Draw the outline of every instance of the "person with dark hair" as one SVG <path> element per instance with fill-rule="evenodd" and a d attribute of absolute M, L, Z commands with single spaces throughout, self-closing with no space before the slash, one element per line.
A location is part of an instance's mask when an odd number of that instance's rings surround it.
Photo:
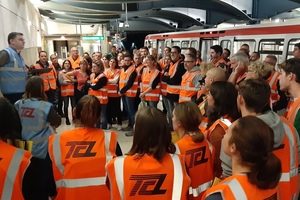
<path fill-rule="evenodd" d="M 122 130 L 126 131 L 130 131 L 124 134 L 127 136 L 131 136 L 133 135 L 132 130 L 134 125 L 134 121 L 135 109 L 134 100 L 137 94 L 138 86 L 138 79 L 136 69 L 134 65 L 132 64 L 132 60 L 131 55 L 127 54 L 125 55 L 124 56 L 124 64 L 125 64 L 121 70 L 120 78 L 119 83 L 119 91 L 118 93 L 120 97 L 121 95 L 122 101 L 123 101 L 125 106 L 125 110 L 127 111 L 128 119 L 128 126 Z"/>
<path fill-rule="evenodd" d="M 56 82 L 57 87 L 55 91 L 54 98 L 55 98 L 55 102 L 57 102 L 57 110 L 58 114 L 62 117 L 65 117 L 64 113 L 62 111 L 62 101 L 61 90 L 61 86 L 59 81 L 59 77 L 57 77 Z M 57 74 L 59 75 L 62 69 L 61 65 L 58 63 L 58 59 L 56 55 L 54 54 L 53 53 L 50 57 L 51 63 L 54 67 L 56 71 Z"/>
<path fill-rule="evenodd" d="M 73 83 L 67 78 L 66 78 L 65 74 L 73 71 L 73 69 L 69 60 L 65 60 L 63 63 L 63 68 L 59 75 L 59 79 L 61 87 L 61 94 L 64 104 L 64 112 L 66 120 L 66 124 L 68 125 L 72 124 L 70 122 L 68 113 L 69 101 L 71 102 L 71 106 L 73 110 L 75 106 L 74 87 L 74 83 Z M 71 78 L 73 78 L 72 76 Z"/>
<path fill-rule="evenodd" d="M 231 61 L 230 60 L 229 58 L 231 54 L 231 52 L 228 48 L 224 48 L 222 54 L 223 59 L 225 60 L 226 64 Z"/>
<path fill-rule="evenodd" d="M 100 124 L 102 129 L 107 129 L 107 117 L 106 112 L 108 100 L 108 90 L 106 86 L 107 86 L 108 80 L 106 75 L 104 72 L 104 67 L 103 62 L 97 60 L 93 62 L 92 68 L 92 72 L 93 72 L 90 76 L 88 83 L 89 83 L 88 88 L 88 94 L 97 97 L 101 105 L 101 123 L 97 123 L 96 127 L 100 128 Z"/>
<path fill-rule="evenodd" d="M 227 133 L 224 137 L 223 142 L 224 143 L 223 150 L 232 160 L 233 175 L 227 178 L 217 185 L 207 190 L 204 195 L 203 199 L 208 200 L 242 199 L 280 199 L 278 185 L 281 175 L 281 163 L 278 157 L 274 155 L 273 151 L 274 139 L 274 133 L 270 127 L 260 119 L 254 116 L 246 116 L 235 121 L 229 128 Z M 285 199 L 291 199 L 286 197 L 285 197 Z"/>
<path fill-rule="evenodd" d="M 297 44 L 294 44 L 293 54 L 294 58 L 300 58 L 300 43 L 295 43 Z"/>
<path fill-rule="evenodd" d="M 100 120 L 101 106 L 99 101 L 95 96 L 85 95 L 79 101 L 73 111 L 73 115 L 76 117 L 74 129 L 66 131 L 60 134 L 54 135 L 49 138 L 49 147 L 48 147 L 53 169 L 54 177 L 58 194 L 57 193 L 56 200 L 75 199 L 110 199 L 110 192 L 105 184 L 106 180 L 106 174 L 105 167 L 106 163 L 116 156 L 117 136 L 116 132 L 106 131 L 93 127 Z"/>
<path fill-rule="evenodd" d="M 255 51 L 251 53 L 250 57 L 249 61 L 250 59 L 250 62 L 258 61 L 260 58 L 260 53 Z"/>
<path fill-rule="evenodd" d="M 201 112 L 195 103 L 190 101 L 181 103 L 175 106 L 173 113 L 173 124 L 174 130 L 178 135 L 180 139 L 175 145 L 177 154 L 181 154 L 186 156 L 185 162 L 188 173 L 191 179 L 191 185 L 189 191 L 189 200 L 200 200 L 205 190 L 207 190 L 212 184 L 214 177 L 213 167 L 214 163 L 214 158 L 215 152 L 214 148 L 205 138 L 204 134 L 198 127 L 201 122 L 202 118 Z M 194 159 L 194 155 L 201 155 L 195 163 Z M 201 173 L 201 176 L 198 174 Z"/>
<path fill-rule="evenodd" d="M 207 98 L 208 107 L 209 109 L 207 114 L 208 118 L 208 121 L 205 134 L 208 141 L 212 143 L 216 150 L 216 154 L 214 164 L 214 171 L 216 177 L 220 177 L 222 173 L 221 162 L 219 158 L 221 147 L 221 143 L 222 139 L 229 127 L 232 122 L 239 118 L 239 114 L 236 102 L 237 94 L 238 94 L 235 88 L 231 83 L 224 81 L 213 82 L 210 88 Z"/>
<path fill-rule="evenodd" d="M 109 63 L 110 57 L 107 55 L 103 55 L 105 56 L 102 56 L 101 60 L 104 66 L 104 73 L 106 73 L 106 72 L 110 67 L 109 68 Z"/>
<path fill-rule="evenodd" d="M 219 45 L 215 45 L 210 47 L 210 62 L 212 62 L 215 66 L 216 67 L 224 68 L 225 70 L 227 69 L 226 62 L 222 56 L 223 50 L 221 46 Z"/>
<path fill-rule="evenodd" d="M 164 60 L 165 62 L 164 57 L 169 54 L 170 54 L 171 50 L 171 48 L 166 46 L 167 47 L 165 47 L 163 52 L 164 52 L 162 57 L 158 62 L 158 63 L 162 69 L 164 69 L 166 65 L 165 66 Z"/>
<path fill-rule="evenodd" d="M 248 44 L 244 43 L 245 44 L 242 44 L 239 51 L 241 51 L 246 54 L 249 59 L 250 57 L 250 48 Z"/>
<path fill-rule="evenodd" d="M 140 53 L 142 60 L 144 64 L 145 65 L 146 65 L 145 60 L 147 55 L 149 55 L 149 48 L 147 47 L 144 47 L 140 48 Z"/>
<path fill-rule="evenodd" d="M 176 199 L 187 200 L 188 188 L 190 184 L 190 179 L 187 174 L 184 162 L 184 156 L 182 155 L 175 154 L 175 147 L 171 140 L 171 135 L 165 115 L 158 108 L 146 107 L 137 112 L 135 120 L 134 134 L 132 147 L 125 157 L 118 157 L 109 162 L 106 167 L 109 180 L 109 185 L 111 192 L 111 199 L 150 199 L 154 200 L 169 199 Z M 144 184 L 140 189 L 141 180 L 145 180 Z M 154 188 L 155 183 L 160 184 L 155 187 Z M 147 188 L 146 185 L 150 185 L 152 186 Z"/>
<path fill-rule="evenodd" d="M 74 83 L 74 86 L 77 82 L 77 86 L 75 89 L 74 96 L 75 94 L 75 104 L 77 104 L 77 103 L 82 96 L 83 96 L 88 92 L 83 90 L 89 76 L 87 72 L 88 62 L 85 60 L 79 62 L 79 66 L 80 68 L 76 70 L 74 70 L 65 74 L 65 77 L 71 81 L 71 83 Z M 74 69 L 73 65 L 72 68 Z"/>
<path fill-rule="evenodd" d="M 111 50 L 108 54 L 108 58 L 107 59 L 109 60 L 113 58 L 117 58 L 118 54 L 117 51 L 116 46 L 112 46 L 111 49 Z"/>
<path fill-rule="evenodd" d="M 298 175 L 299 177 L 298 166 L 300 145 L 296 130 L 287 120 L 282 117 L 280 117 L 274 112 L 270 110 L 264 112 L 263 110 L 270 98 L 270 87 L 266 81 L 262 79 L 249 79 L 244 81 L 240 84 L 239 93 L 237 99 L 237 103 L 243 117 L 251 115 L 261 119 L 262 120 L 273 129 L 274 135 L 273 153 L 281 160 L 282 168 L 282 178 L 280 181 L 279 186 L 282 199 L 292 199 L 298 195 Z M 223 177 L 227 177 L 232 174 L 231 161 L 229 157 L 222 151 L 220 157 L 222 161 Z"/>
<path fill-rule="evenodd" d="M 18 32 L 11 32 L 8 36 L 8 41 L 9 47 L 4 49 L 0 53 L 0 97 L 5 96 L 13 105 L 17 100 L 21 99 L 24 92 L 27 79 L 28 75 L 26 66 L 24 61 L 20 53 L 24 49 L 25 41 L 22 33 Z M 16 72 L 15 68 L 19 69 Z"/>
<path fill-rule="evenodd" d="M 157 107 L 158 101 L 159 103 L 160 91 L 161 93 L 160 87 L 161 77 L 160 72 L 157 68 L 157 62 L 155 58 L 151 55 L 147 55 L 146 58 L 147 67 L 143 68 L 140 73 L 141 73 L 141 92 L 139 96 L 141 99 L 146 101 L 148 106 L 153 107 Z"/>
<path fill-rule="evenodd" d="M 118 124 L 117 130 L 120 131 L 122 130 L 122 121 L 121 102 L 121 98 L 118 94 L 118 87 L 120 75 L 120 69 L 118 69 L 118 62 L 117 57 L 114 57 L 110 59 L 109 64 L 110 68 L 107 70 L 106 74 L 108 81 L 108 86 L 107 84 L 108 90 L 108 96 L 107 113 L 107 117 L 108 127 L 106 128 L 110 129 L 112 126 L 113 122 L 112 118 L 117 118 L 117 126 Z"/>
<path fill-rule="evenodd" d="M 287 60 L 283 63 L 278 65 L 279 66 L 281 71 L 281 75 L 279 77 L 280 90 L 287 92 L 294 98 L 293 102 L 290 107 L 286 117 L 289 122 L 292 123 L 297 130 L 298 134 L 300 134 L 300 111 L 299 113 L 300 105 L 300 58 L 292 58 Z"/>
<path fill-rule="evenodd" d="M 185 74 L 182 77 L 180 94 L 179 95 L 179 103 L 182 102 L 187 101 L 191 101 L 195 102 L 197 98 L 197 92 L 200 87 L 200 82 L 199 82 L 202 78 L 200 74 L 199 66 L 196 65 L 196 56 L 193 54 L 186 54 L 184 61 L 184 66 L 186 70 Z"/>
<path fill-rule="evenodd" d="M 57 110 L 57 102 L 55 96 L 55 94 L 57 87 L 56 81 L 58 77 L 57 73 L 53 65 L 48 63 L 48 56 L 46 51 L 40 51 L 39 54 L 39 59 L 36 63 L 33 68 L 36 69 L 40 69 L 51 68 L 51 71 L 47 73 L 44 73 L 40 75 L 44 82 L 44 90 L 49 102 L 53 104 L 54 109 Z"/>
<path fill-rule="evenodd" d="M 31 152 L 33 156 L 31 160 L 31 164 L 26 172 L 30 175 L 30 180 L 25 186 L 24 191 L 29 191 L 24 194 L 25 199 L 43 199 L 47 200 L 49 196 L 55 196 L 56 193 L 54 180 L 51 179 L 52 175 L 51 164 L 48 153 L 48 137 L 51 135 L 56 133 L 53 129 L 57 128 L 61 123 L 61 118 L 53 108 L 51 103 L 47 102 L 47 98 L 44 91 L 44 86 L 43 79 L 38 76 L 33 76 L 27 81 L 24 97 L 15 103 L 15 107 L 19 114 L 22 124 L 22 140 L 27 141 L 32 141 L 32 148 Z"/>
<path fill-rule="evenodd" d="M 86 57 L 85 60 L 87 61 L 88 65 L 87 70 L 87 74 L 90 75 L 91 74 L 92 64 L 93 61 L 91 57 Z"/>
<path fill-rule="evenodd" d="M 184 67 L 184 65 L 183 61 L 181 57 L 181 51 L 180 47 L 174 45 L 171 49 L 171 54 L 172 64 L 170 64 L 169 71 L 164 73 L 162 77 L 162 81 L 167 83 L 167 92 L 166 99 L 167 97 L 166 105 L 167 113 L 171 129 L 173 129 L 172 122 L 172 113 L 174 108 L 177 103 L 178 105 L 180 91 L 181 87 L 182 76 L 185 74 L 186 70 Z"/>
<path fill-rule="evenodd" d="M 6 143 L 8 138 L 13 141 L 15 133 L 15 126 L 20 126 L 21 124 L 19 116 L 14 107 L 6 98 L 0 97 L 0 150 L 1 148 L 0 155 L 0 183 L 1 187 L 0 192 L 0 199 L 19 200 L 24 198 L 23 193 L 24 195 L 23 188 L 24 184 L 26 184 L 25 175 L 27 170 L 30 163 L 31 154 L 27 151 L 20 149 Z"/>

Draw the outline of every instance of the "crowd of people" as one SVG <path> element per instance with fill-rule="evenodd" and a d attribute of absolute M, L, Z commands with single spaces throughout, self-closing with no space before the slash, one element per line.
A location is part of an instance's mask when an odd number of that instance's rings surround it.
<path fill-rule="evenodd" d="M 94 52 L 91 57 L 86 53 L 80 56 L 76 47 L 71 48 L 70 55 L 60 66 L 56 55 L 51 55 L 49 64 L 47 51 L 39 51 L 39 60 L 32 66 L 26 67 L 20 52 L 24 47 L 23 33 L 12 32 L 8 37 L 9 47 L 0 52 L 0 109 L 0 175 L 0 199 L 16 199 L 41 200 L 46 199 L 161 199 L 183 200 L 260 199 L 298 199 L 300 188 L 299 169 L 300 97 L 300 44 L 295 44 L 294 57 L 278 65 L 280 70 L 276 72 L 277 57 L 269 54 L 262 63 L 259 52 L 250 53 L 248 44 L 243 44 L 238 52 L 231 55 L 230 50 L 217 45 L 210 47 L 210 61 L 204 62 L 199 51 L 191 47 L 182 54 L 180 46 L 166 47 L 160 59 L 153 48 L 150 56 L 147 46 L 134 51 L 133 56 L 127 51 L 117 53 L 115 45 L 109 54 L 102 56 L 102 52 Z M 118 131 L 126 131 L 125 136 L 133 136 L 132 148 L 124 155 L 117 141 L 117 133 L 112 131 L 113 121 L 116 121 Z M 61 117 L 66 117 L 66 125 L 74 124 L 75 128 L 56 135 L 56 128 L 61 125 Z M 124 116 L 128 119 L 128 127 L 121 127 Z M 286 109 L 284 116 L 279 116 L 277 111 Z M 73 113 L 68 113 L 70 103 Z M 157 109 L 160 101 L 163 109 Z"/>

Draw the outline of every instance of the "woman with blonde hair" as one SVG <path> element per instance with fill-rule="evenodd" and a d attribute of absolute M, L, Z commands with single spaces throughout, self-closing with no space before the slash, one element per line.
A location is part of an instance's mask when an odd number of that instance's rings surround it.
<path fill-rule="evenodd" d="M 198 128 L 200 123 L 201 123 L 202 117 L 200 110 L 194 102 L 188 101 L 190 102 L 183 102 L 176 105 L 173 111 L 173 126 L 174 130 L 178 135 L 180 139 L 175 145 L 176 147 L 176 153 L 180 154 L 185 155 L 185 161 L 187 170 L 189 175 L 191 179 L 191 185 L 189 191 L 189 198 L 187 199 L 194 200 L 201 199 L 204 192 L 206 190 L 210 187 L 213 181 L 214 177 L 213 164 L 214 166 L 214 147 L 206 140 L 204 135 L 200 129 Z M 202 155 L 198 157 L 197 155 Z"/>
<path fill-rule="evenodd" d="M 176 199 L 186 200 L 187 196 L 188 188 L 190 184 L 190 180 L 185 169 L 183 156 L 175 154 L 175 147 L 171 140 L 171 135 L 165 115 L 161 111 L 156 108 L 146 107 L 137 112 L 135 120 L 133 144 L 126 157 L 118 157 L 109 162 L 106 166 L 110 184 L 112 199 L 122 199 L 126 200 L 131 199 L 156 200 L 167 199 Z M 152 186 L 147 188 L 150 184 Z"/>

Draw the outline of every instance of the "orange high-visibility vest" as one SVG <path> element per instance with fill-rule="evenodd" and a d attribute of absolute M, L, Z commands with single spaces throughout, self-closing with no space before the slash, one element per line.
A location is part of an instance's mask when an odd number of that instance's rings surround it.
<path fill-rule="evenodd" d="M 191 136 L 186 136 L 181 139 L 175 144 L 176 148 L 176 153 L 179 154 L 185 155 L 185 159 L 186 167 L 188 173 L 191 179 L 191 185 L 189 189 L 189 195 L 188 200 L 200 200 L 204 192 L 209 188 L 210 188 L 213 182 L 214 178 L 213 166 L 214 164 L 214 153 L 215 155 L 214 147 L 205 139 L 201 142 L 194 142 Z M 200 177 L 199 172 L 205 172 Z"/>
<path fill-rule="evenodd" d="M 136 69 L 135 69 L 137 73 L 138 81 L 138 91 L 140 91 L 140 75 L 141 77 L 140 73 L 144 66 L 145 66 L 142 62 L 140 65 L 136 66 Z"/>
<path fill-rule="evenodd" d="M 52 90 L 56 90 L 57 86 L 56 84 L 57 74 L 54 66 L 49 64 L 49 67 L 47 68 L 52 68 L 52 70 L 48 73 L 44 73 L 39 76 L 43 79 L 44 83 L 44 91 L 46 91 L 50 90 L 51 87 Z M 43 69 L 43 67 L 39 64 L 35 64 L 34 67 L 36 69 Z"/>
<path fill-rule="evenodd" d="M 72 83 L 67 84 L 69 85 L 62 85 L 61 83 L 61 96 L 63 97 L 70 96 L 74 96 L 74 84 Z M 68 73 L 65 71 L 61 71 L 60 74 L 61 78 L 62 76 L 64 80 L 68 80 L 65 76 L 64 74 Z"/>
<path fill-rule="evenodd" d="M 121 97 L 118 94 L 118 82 L 116 83 L 108 83 L 107 87 L 108 91 L 108 97 Z M 120 75 L 120 70 L 118 69 L 113 70 L 113 71 L 110 69 L 108 69 L 106 75 L 108 79 L 115 79 L 113 78 L 117 75 Z"/>
<path fill-rule="evenodd" d="M 286 118 L 287 118 L 288 113 L 290 110 L 291 106 L 293 103 L 294 99 L 293 98 L 289 98 L 289 100 L 286 108 L 283 116 Z"/>
<path fill-rule="evenodd" d="M 279 184 L 280 192 L 282 199 L 293 199 L 295 198 L 297 194 L 298 178 L 298 165 L 299 161 L 298 156 L 298 148 L 297 143 L 298 145 L 299 141 L 296 130 L 291 123 L 288 122 L 284 117 L 280 117 L 282 122 L 283 122 L 285 134 L 284 132 L 284 138 L 282 144 L 276 149 L 272 152 L 281 160 L 282 172 L 281 178 Z"/>
<path fill-rule="evenodd" d="M 274 106 L 280 98 L 279 93 L 278 95 L 277 82 L 280 75 L 280 73 L 276 71 L 273 71 L 269 78 L 268 77 L 267 82 L 269 83 L 271 90 L 271 92 L 270 97 L 272 105 L 270 106 Z"/>
<path fill-rule="evenodd" d="M 167 84 L 167 93 L 172 94 L 177 94 L 179 95 L 181 87 L 181 85 L 171 85 Z M 174 75 L 175 75 L 177 71 L 177 68 L 178 64 L 183 60 L 179 59 L 178 61 L 173 64 L 170 64 L 170 66 L 169 73 L 171 79 Z"/>
<path fill-rule="evenodd" d="M 89 95 L 93 95 L 93 96 L 97 97 L 101 104 L 107 104 L 108 102 L 108 90 L 107 86 L 103 86 L 103 87 L 98 90 L 94 90 L 90 88 L 89 87 L 88 93 Z M 90 76 L 90 80 L 91 84 L 96 84 L 100 78 L 105 77 L 107 76 L 103 73 L 99 74 L 95 79 L 95 73 L 92 73 Z M 107 85 L 107 83 L 105 84 Z"/>
<path fill-rule="evenodd" d="M 207 140 L 210 141 L 211 139 L 211 134 L 215 129 L 218 126 L 216 125 L 220 125 L 224 130 L 224 135 L 226 131 L 227 131 L 233 120 L 227 117 L 228 116 L 223 116 L 225 117 L 222 117 L 214 122 L 205 133 Z"/>
<path fill-rule="evenodd" d="M 247 74 L 248 73 L 245 73 L 237 79 L 236 84 L 238 84 L 244 80 L 246 78 Z"/>
<path fill-rule="evenodd" d="M 53 172 L 57 190 L 56 200 L 61 200 L 70 199 L 74 200 L 93 199 L 110 199 L 110 193 L 106 185 L 106 173 L 105 166 L 112 158 L 116 156 L 115 153 L 117 141 L 117 133 L 112 132 L 94 128 L 82 127 L 67 131 L 60 134 L 52 135 L 49 139 L 49 154 L 52 161 Z"/>
<path fill-rule="evenodd" d="M 207 98 L 206 98 L 198 105 L 200 106 L 198 106 L 202 115 L 202 116 L 206 116 L 207 112 L 206 114 L 207 102 Z"/>
<path fill-rule="evenodd" d="M 267 190 L 260 189 L 256 186 L 254 184 L 250 183 L 246 174 L 238 174 L 229 177 L 225 179 L 217 185 L 207 190 L 203 196 L 202 200 L 205 200 L 205 198 L 215 193 L 220 193 L 223 199 L 224 200 L 253 200 L 255 199 L 260 200 L 273 199 L 277 199 L 278 192 L 278 188 L 270 189 L 265 189 Z"/>
<path fill-rule="evenodd" d="M 287 119 L 290 123 L 294 124 L 296 116 L 300 107 L 300 98 L 297 98 L 292 104 L 289 111 L 288 110 Z"/>
<path fill-rule="evenodd" d="M 165 67 L 165 63 L 164 58 L 161 58 L 158 62 L 160 65 L 161 69 L 164 69 Z"/>
<path fill-rule="evenodd" d="M 71 63 L 73 69 L 75 69 L 79 68 L 79 64 L 82 59 L 79 55 L 76 60 L 74 60 L 71 55 L 68 59 Z"/>
<path fill-rule="evenodd" d="M 121 71 L 119 84 L 119 88 L 120 90 L 124 87 L 128 81 L 131 74 L 135 71 L 135 67 L 132 65 L 125 71 L 124 72 L 124 67 Z M 131 88 L 125 92 L 125 96 L 130 97 L 136 97 L 138 86 L 138 76 L 137 76 Z"/>
<path fill-rule="evenodd" d="M 25 172 L 30 163 L 31 154 L 27 151 L 22 150 L 12 146 L 0 140 L 0 178 L 0 199 L 5 200 L 23 200 L 24 198 L 22 192 L 22 183 Z"/>
<path fill-rule="evenodd" d="M 137 155 L 122 157 L 118 157 L 108 163 L 106 167 L 110 183 L 110 187 L 112 199 L 117 200 L 166 200 L 187 200 L 188 190 L 191 181 L 185 169 L 184 157 L 181 155 L 166 153 L 161 161 L 157 161 L 152 155 L 146 154 L 137 159 Z"/>
<path fill-rule="evenodd" d="M 197 89 L 193 83 L 193 79 L 194 79 L 196 75 L 200 73 L 200 70 L 190 72 L 186 71 L 186 73 L 182 76 L 181 87 L 179 99 L 179 103 L 187 101 L 191 101 L 191 98 L 197 93 L 198 87 Z"/>
<path fill-rule="evenodd" d="M 142 82 L 142 92 L 146 91 L 149 87 L 151 87 L 153 82 L 157 76 L 158 75 L 160 74 L 160 71 L 156 69 L 155 69 L 150 72 L 148 67 L 146 68 L 144 68 L 141 78 Z M 145 100 L 148 101 L 159 101 L 160 87 L 160 82 L 156 87 L 156 88 L 152 90 L 152 91 L 145 94 Z"/>

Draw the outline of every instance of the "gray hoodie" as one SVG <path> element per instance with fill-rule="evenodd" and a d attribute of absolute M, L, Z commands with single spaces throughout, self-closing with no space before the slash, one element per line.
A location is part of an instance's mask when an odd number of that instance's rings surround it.
<path fill-rule="evenodd" d="M 274 148 L 278 147 L 282 142 L 284 138 L 284 127 L 283 123 L 280 118 L 275 112 L 271 111 L 268 111 L 263 114 L 259 116 L 256 116 L 262 120 L 272 128 L 274 132 Z M 220 158 L 222 162 L 221 164 L 223 171 L 222 175 L 226 178 L 227 177 L 232 175 L 232 171 L 231 158 L 226 154 L 222 151 L 222 147 L 221 146 Z M 298 149 L 299 152 L 299 138 L 298 141 L 298 145 L 297 143 Z M 222 141 L 222 145 L 223 147 L 223 143 Z"/>

